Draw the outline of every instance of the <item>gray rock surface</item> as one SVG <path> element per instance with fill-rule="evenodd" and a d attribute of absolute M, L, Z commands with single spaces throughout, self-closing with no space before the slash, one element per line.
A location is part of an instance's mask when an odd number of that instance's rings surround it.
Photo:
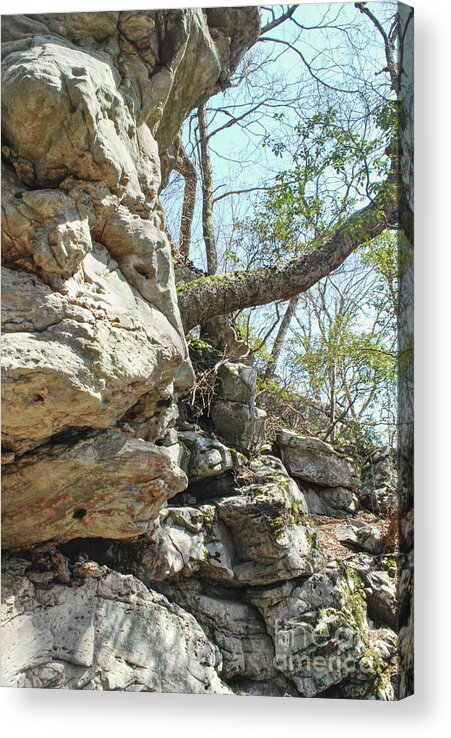
<path fill-rule="evenodd" d="M 185 449 L 181 465 L 187 475 L 190 482 L 195 482 L 217 476 L 233 469 L 235 462 L 236 454 L 232 453 L 230 449 L 216 439 L 211 438 L 203 434 L 189 431 L 185 431 L 178 434 L 178 440 Z"/>
<path fill-rule="evenodd" d="M 380 554 L 383 549 L 383 543 L 381 535 L 377 527 L 372 524 L 365 524 L 361 525 L 345 525 L 337 526 L 335 530 L 335 535 L 340 542 L 347 544 L 372 554 Z"/>
<path fill-rule="evenodd" d="M 211 415 L 215 428 L 224 440 L 230 445 L 244 451 L 254 450 L 263 444 L 265 439 L 266 411 L 242 403 L 218 399 L 212 404 Z"/>
<path fill-rule="evenodd" d="M 162 595 L 148 589 L 136 579 L 93 565 L 85 579 L 73 580 L 72 587 L 56 583 L 34 584 L 23 575 L 30 562 L 16 560 L 7 562 L 3 576 L 2 616 L 2 645 L 1 686 L 14 687 L 57 688 L 101 690 L 143 691 L 194 693 L 230 693 L 229 689 L 218 677 L 216 651 L 192 615 L 170 602 Z"/>
<path fill-rule="evenodd" d="M 334 487 L 342 487 L 355 491 L 361 482 L 357 471 L 349 460 L 341 456 L 328 444 L 316 438 L 300 436 L 290 430 L 280 430 L 275 443 L 280 450 L 282 460 L 291 476 L 329 488 Z"/>
<path fill-rule="evenodd" d="M 362 484 L 360 492 L 360 500 L 362 505 L 377 514 L 386 515 L 390 515 L 398 506 L 398 485 L 397 462 L 395 451 L 391 450 L 387 447 L 382 447 L 375 450 L 366 462 L 362 471 Z"/>
<path fill-rule="evenodd" d="M 379 660 L 374 654 L 373 641 L 367 621 L 363 587 L 351 569 L 333 564 L 310 577 L 258 590 L 248 590 L 248 598 L 261 612 L 274 642 L 276 668 L 292 681 L 301 695 L 311 697 L 319 695 L 335 685 L 342 689 L 349 689 L 357 683 L 367 699 L 393 699 L 393 692 L 388 675 L 380 669 Z"/>
<path fill-rule="evenodd" d="M 306 483 L 302 483 L 301 487 L 307 503 L 309 515 L 323 515 L 338 518 L 346 518 L 349 514 L 353 514 L 358 510 L 359 504 L 357 495 L 350 490 L 343 487 L 331 488 L 317 488 L 314 490 L 306 485 Z"/>
<path fill-rule="evenodd" d="M 265 442 L 265 425 L 266 413 L 255 405 L 257 371 L 253 368 L 245 364 L 226 362 L 221 365 L 218 371 L 219 387 L 217 395 L 214 399 L 211 409 L 211 417 L 216 430 L 230 446 L 235 447 L 243 451 L 255 451 Z"/>
<path fill-rule="evenodd" d="M 192 578 L 187 582 L 173 582 L 164 584 L 163 591 L 169 598 L 194 615 L 211 641 L 217 645 L 222 657 L 221 679 L 228 680 L 238 677 L 260 682 L 275 677 L 277 673 L 274 664 L 274 647 L 261 616 L 256 608 L 240 599 L 239 594 Z"/>

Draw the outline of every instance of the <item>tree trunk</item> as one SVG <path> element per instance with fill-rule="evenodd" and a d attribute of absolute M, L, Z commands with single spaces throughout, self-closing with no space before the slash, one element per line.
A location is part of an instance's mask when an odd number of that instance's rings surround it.
<path fill-rule="evenodd" d="M 277 363 L 284 344 L 291 320 L 296 310 L 299 300 L 299 295 L 295 295 L 289 302 L 284 315 L 274 342 L 271 355 L 265 373 L 265 377 L 269 379 L 273 378 L 276 372 Z"/>
<path fill-rule="evenodd" d="M 207 271 L 209 275 L 214 275 L 217 271 L 217 254 L 213 218 L 213 199 L 212 176 L 210 153 L 205 105 L 203 104 L 198 107 L 199 137 L 200 135 L 200 160 L 202 179 L 202 219 L 203 235 L 205 244 L 207 260 Z"/>
<path fill-rule="evenodd" d="M 189 258 L 191 238 L 191 230 L 194 212 L 196 196 L 197 178 L 197 174 L 195 166 L 188 156 L 185 149 L 182 144 L 180 146 L 175 168 L 183 177 L 185 181 L 183 204 L 180 229 L 179 251 L 188 259 Z"/>
<path fill-rule="evenodd" d="M 308 254 L 293 260 L 282 266 L 208 276 L 178 286 L 179 305 L 185 330 L 188 330 L 214 316 L 228 314 L 243 308 L 265 304 L 278 300 L 289 299 L 307 290 L 314 284 L 338 268 L 347 257 L 351 253 L 360 245 L 378 236 L 385 230 L 396 225 L 398 218 L 397 198 L 392 194 L 386 201 L 375 200 L 351 216 L 328 240 L 325 244 Z"/>

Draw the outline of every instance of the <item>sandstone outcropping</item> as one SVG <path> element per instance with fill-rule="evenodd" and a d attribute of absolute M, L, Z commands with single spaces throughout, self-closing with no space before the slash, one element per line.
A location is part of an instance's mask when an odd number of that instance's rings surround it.
<path fill-rule="evenodd" d="M 158 194 L 177 149 L 181 126 L 188 111 L 226 84 L 242 56 L 259 34 L 259 16 L 257 7 L 205 11 L 201 9 L 3 16 L 2 23 L 2 239 L 4 322 L 2 399 L 5 481 L 3 546 L 16 548 L 47 540 L 66 541 L 78 530 L 83 535 L 104 535 L 117 539 L 146 530 L 166 498 L 179 492 L 185 477 L 172 466 L 164 450 L 131 440 L 120 443 L 121 428 L 149 443 L 161 438 L 173 420 L 174 396 L 194 381 L 177 303 L 173 265 Z M 111 484 L 101 470 L 111 464 Z"/>

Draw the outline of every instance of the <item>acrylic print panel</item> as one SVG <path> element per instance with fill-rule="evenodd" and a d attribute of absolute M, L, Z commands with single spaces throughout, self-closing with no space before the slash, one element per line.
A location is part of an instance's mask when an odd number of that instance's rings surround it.
<path fill-rule="evenodd" d="M 2 17 L 3 440 L 2 544 L 3 548 L 3 686 L 22 687 L 391 700 L 413 693 L 412 552 L 413 73 L 413 10 L 402 4 L 383 2 L 10 15 Z"/>

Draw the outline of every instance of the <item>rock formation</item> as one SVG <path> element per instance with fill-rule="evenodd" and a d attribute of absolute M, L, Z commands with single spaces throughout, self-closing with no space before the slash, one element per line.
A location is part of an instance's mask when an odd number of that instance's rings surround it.
<path fill-rule="evenodd" d="M 3 637 L 2 682 L 5 686 L 393 699 L 397 687 L 396 636 L 399 606 L 410 598 L 411 578 L 404 576 L 399 599 L 399 566 L 382 520 L 359 506 L 369 498 L 384 502 L 382 476 L 373 495 L 368 468 L 381 460 L 372 458 L 364 472 L 364 497 L 356 464 L 321 441 L 282 430 L 272 449 L 265 445 L 265 413 L 256 406 L 256 370 L 241 361 L 242 341 L 227 342 L 225 324 L 216 344 L 230 349 L 227 362 L 222 355 L 205 418 L 190 418 L 183 395 L 196 381 L 176 297 L 174 269 L 158 196 L 176 159 L 182 122 L 190 110 L 229 83 L 232 72 L 260 32 L 257 8 L 234 8 L 3 16 L 2 175 L 3 341 Z M 354 516 L 340 537 L 336 518 Z"/>
<path fill-rule="evenodd" d="M 223 87 L 247 48 L 256 40 L 259 27 L 256 7 L 219 11 L 187 10 L 57 14 L 3 17 L 2 115 L 3 145 L 2 209 L 3 295 L 3 448 L 7 451 L 4 484 L 4 546 L 24 546 L 41 541 L 100 535 L 102 524 L 113 539 L 132 536 L 147 529 L 163 501 L 181 490 L 182 478 L 165 452 L 151 445 L 171 424 L 174 395 L 193 382 L 176 296 L 173 264 L 158 197 L 163 171 L 167 173 L 184 117 L 197 103 Z M 111 467 L 111 485 L 101 470 L 116 456 L 119 476 Z M 128 427 L 142 442 L 127 440 Z M 20 521 L 20 531 L 15 530 L 12 520 Z M 133 457 L 141 451 L 140 464 Z"/>

